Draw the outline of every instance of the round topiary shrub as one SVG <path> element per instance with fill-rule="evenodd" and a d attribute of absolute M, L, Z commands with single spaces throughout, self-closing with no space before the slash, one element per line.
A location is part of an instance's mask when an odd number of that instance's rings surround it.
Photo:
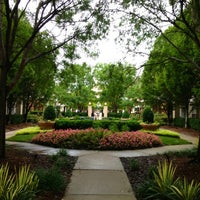
<path fill-rule="evenodd" d="M 153 123 L 154 121 L 154 114 L 150 107 L 146 107 L 143 112 L 142 119 L 143 117 L 143 122 L 148 123 Z"/>
<path fill-rule="evenodd" d="M 55 108 L 52 106 L 50 105 L 46 107 L 44 111 L 43 119 L 46 120 L 53 120 L 51 121 L 55 120 L 56 116 Z"/>
<path fill-rule="evenodd" d="M 122 114 L 122 118 L 128 119 L 130 115 L 128 111 L 126 109 Z"/>

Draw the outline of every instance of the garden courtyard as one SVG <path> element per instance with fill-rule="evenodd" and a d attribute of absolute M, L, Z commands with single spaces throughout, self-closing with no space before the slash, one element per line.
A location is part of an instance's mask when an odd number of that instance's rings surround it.
<path fill-rule="evenodd" d="M 90 150 L 68 150 L 67 153 L 63 150 L 59 151 L 58 148 L 39 146 L 42 149 L 38 148 L 28 149 L 27 147 L 23 148 L 18 141 L 17 145 L 11 142 L 10 143 L 7 148 L 7 159 L 3 162 L 9 162 L 9 166 L 21 166 L 25 164 L 30 164 L 31 168 L 35 170 L 42 169 L 51 169 L 54 165 L 60 166 L 59 169 L 64 179 L 64 186 L 56 189 L 55 185 L 53 184 L 57 178 L 53 177 L 53 181 L 43 177 L 49 187 L 46 188 L 41 186 L 40 190 L 37 194 L 36 199 L 46 200 L 47 199 L 62 199 L 65 194 L 66 185 L 68 185 L 71 190 L 73 195 L 65 198 L 74 198 L 74 192 L 72 187 L 69 183 L 72 177 L 74 166 L 76 172 L 82 168 L 85 170 L 89 167 L 90 169 L 94 164 L 98 169 L 100 165 L 105 170 L 109 170 L 104 166 L 108 165 L 110 159 L 115 166 L 116 161 L 111 159 L 119 158 L 130 182 L 132 191 L 135 191 L 137 199 L 145 199 L 142 194 L 147 191 L 147 186 L 149 189 L 149 179 L 152 175 L 152 171 L 158 166 L 158 162 L 166 160 L 170 163 L 170 161 L 173 161 L 173 165 L 176 166 L 176 172 L 174 176 L 183 179 L 183 175 L 189 182 L 193 180 L 197 183 L 200 181 L 198 177 L 200 170 L 199 163 L 194 162 L 194 156 L 196 153 L 196 149 L 191 149 L 192 145 L 184 140 L 181 140 L 181 144 L 173 146 L 170 144 L 161 145 L 161 147 L 150 148 L 146 149 L 144 148 L 137 150 L 122 150 L 118 151 L 114 150 L 104 151 L 98 149 Z M 180 134 L 181 138 L 192 140 L 195 144 L 199 133 L 190 129 L 185 129 L 166 127 L 162 127 L 164 128 Z M 94 163 L 89 155 L 98 152 L 106 152 L 106 164 L 103 164 L 102 156 L 94 158 Z M 128 185 L 125 192 L 120 195 L 118 191 L 116 199 L 121 195 L 121 200 L 123 195 L 128 199 L 133 199 L 135 198 L 130 191 Z M 13 126 L 7 127 L 7 132 L 22 128 L 27 125 L 19 125 L 15 127 Z M 186 146 L 184 153 L 172 153 L 172 151 L 177 150 L 177 146 L 179 150 Z M 45 148 L 47 149 L 46 154 L 50 153 L 51 149 L 55 149 L 52 153 L 54 158 L 45 154 Z M 57 154 L 65 156 L 65 161 L 61 160 L 64 158 L 55 158 Z M 114 173 L 111 178 L 116 181 L 114 177 L 117 169 L 114 169 Z M 123 179 L 120 174 L 118 179 L 122 180 Z M 100 178 L 96 183 L 101 183 Z M 109 198 L 112 196 L 114 200 L 113 194 L 110 194 Z M 167 150 L 160 150 L 167 147 Z M 26 144 L 34 145 L 35 144 L 25 143 Z M 99 157 L 99 165 L 97 161 Z M 46 185 L 44 181 L 42 185 Z M 110 189 L 111 193 L 114 189 Z M 85 176 L 82 173 L 82 178 Z M 104 174 L 104 177 L 109 176 Z M 90 187 L 90 194 L 92 193 Z M 124 188 L 127 185 L 123 185 Z M 73 180 L 71 184 L 73 185 Z M 80 189 L 76 191 L 81 191 Z"/>

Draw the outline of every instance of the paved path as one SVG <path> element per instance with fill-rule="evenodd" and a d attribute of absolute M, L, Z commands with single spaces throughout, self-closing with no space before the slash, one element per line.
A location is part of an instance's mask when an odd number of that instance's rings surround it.
<path fill-rule="evenodd" d="M 120 161 L 119 157 L 138 157 L 143 156 L 154 155 L 158 153 L 163 153 L 171 151 L 179 151 L 193 148 L 197 142 L 197 138 L 185 135 L 181 135 L 181 137 L 188 140 L 192 142 L 192 144 L 186 145 L 180 145 L 166 146 L 154 148 L 138 150 L 111 151 L 98 151 L 76 150 L 67 150 L 69 155 L 74 156 L 78 156 L 78 159 L 73 171 L 70 184 L 67 187 L 65 195 L 62 200 L 136 200 L 135 196 L 128 179 L 126 174 Z M 33 144 L 27 143 L 11 142 L 7 142 L 7 144 L 16 146 L 19 148 L 25 149 L 31 152 L 43 154 L 48 154 L 50 155 L 55 154 L 60 150 L 54 148 Z M 15 134 L 15 132 L 10 132 L 5 135 L 9 137 Z"/>

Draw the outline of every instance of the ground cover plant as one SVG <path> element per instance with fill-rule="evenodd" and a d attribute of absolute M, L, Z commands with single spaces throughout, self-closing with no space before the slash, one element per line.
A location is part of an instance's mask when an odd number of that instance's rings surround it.
<path fill-rule="evenodd" d="M 126 172 L 130 182 L 138 200 L 150 199 L 162 199 L 179 200 L 177 199 L 186 200 L 196 200 L 200 198 L 200 175 L 199 177 L 200 170 L 199 163 L 193 161 L 196 155 L 196 148 L 193 149 L 183 151 L 164 153 L 166 154 L 160 155 L 149 156 L 130 158 L 121 158 L 122 163 Z"/>
<path fill-rule="evenodd" d="M 28 182 L 34 173 L 39 181 L 37 189 L 32 190 L 31 187 L 36 184 L 32 181 L 30 181 L 31 185 L 30 184 L 22 185 L 23 182 L 18 182 L 18 186 L 11 184 L 9 180 L 5 175 L 5 173 L 0 177 L 1 181 L 1 190 L 3 185 L 2 178 L 6 181 L 6 185 L 9 185 L 10 190 L 6 190 L 4 197 L 0 196 L 1 198 L 6 200 L 5 195 L 9 194 L 14 195 L 13 190 L 23 189 L 23 194 L 21 191 L 19 198 L 14 198 L 14 200 L 33 199 L 36 200 L 60 200 L 63 198 L 66 187 L 70 180 L 73 168 L 77 160 L 77 157 L 72 157 L 68 156 L 67 152 L 61 149 L 57 154 L 51 156 L 47 155 L 43 155 L 35 153 L 31 153 L 25 150 L 19 149 L 9 145 L 6 149 L 6 157 L 4 160 L 0 160 L 0 166 L 9 166 L 9 175 L 15 174 L 15 176 L 17 175 L 16 171 L 18 171 L 25 166 L 30 166 L 30 170 L 25 170 L 29 173 L 23 173 L 22 177 L 24 182 L 25 179 Z M 30 195 L 35 196 L 32 198 L 30 196 Z M 8 199 L 11 200 L 11 198 Z"/>
<path fill-rule="evenodd" d="M 180 138 L 179 134 L 175 132 L 166 130 L 148 131 L 143 130 L 141 131 L 132 131 L 114 132 L 113 130 L 109 130 L 100 128 L 90 128 L 82 130 L 77 129 L 55 130 L 40 130 L 40 128 L 36 126 L 37 127 L 30 127 L 17 131 L 16 135 L 8 139 L 8 141 L 29 142 L 55 147 L 67 148 L 76 149 L 108 149 L 112 150 L 133 149 L 138 149 L 154 147 L 164 145 L 170 145 L 188 144 L 190 143 Z"/>
<path fill-rule="evenodd" d="M 55 130 L 50 132 L 42 133 L 34 137 L 31 141 L 34 143 L 51 146 L 56 147 L 68 148 L 81 149 L 110 149 L 114 150 L 133 149 L 138 149 L 152 147 L 161 146 L 162 143 L 158 136 L 151 134 L 139 132 L 138 131 L 134 132 L 125 132 L 113 133 L 106 129 L 95 129 L 92 128 L 84 130 L 74 130 L 70 129 L 64 130 Z"/>

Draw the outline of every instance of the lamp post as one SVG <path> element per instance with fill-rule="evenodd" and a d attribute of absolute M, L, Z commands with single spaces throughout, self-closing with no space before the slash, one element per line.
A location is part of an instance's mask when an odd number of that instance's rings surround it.
<path fill-rule="evenodd" d="M 92 117 L 92 106 L 91 102 L 89 102 L 88 107 L 88 117 Z"/>
<path fill-rule="evenodd" d="M 106 102 L 105 102 L 103 110 L 104 118 L 107 118 L 108 116 L 108 107 Z"/>

